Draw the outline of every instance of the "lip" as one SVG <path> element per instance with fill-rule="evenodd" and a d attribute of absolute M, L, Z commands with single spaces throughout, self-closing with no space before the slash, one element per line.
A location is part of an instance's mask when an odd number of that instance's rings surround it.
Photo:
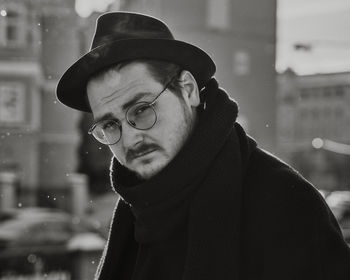
<path fill-rule="evenodd" d="M 158 149 L 151 148 L 153 149 L 146 150 L 136 154 L 135 155 L 133 158 L 133 160 L 141 158 L 146 156 L 156 151 Z"/>

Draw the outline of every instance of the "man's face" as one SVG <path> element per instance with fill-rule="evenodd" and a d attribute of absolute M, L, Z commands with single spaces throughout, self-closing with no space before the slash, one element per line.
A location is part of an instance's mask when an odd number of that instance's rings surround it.
<path fill-rule="evenodd" d="M 189 136 L 193 128 L 196 117 L 195 107 L 199 104 L 198 90 L 191 74 L 185 70 L 180 77 L 184 82 L 181 92 L 183 98 L 180 98 L 167 88 L 153 105 L 157 116 L 157 120 L 154 126 L 148 130 L 139 130 L 131 126 L 125 119 L 126 107 L 131 106 L 137 102 L 152 102 L 157 95 L 163 90 L 164 86 L 155 80 L 149 72 L 145 64 L 134 62 L 125 66 L 118 71 L 114 70 L 107 71 L 102 77 L 92 79 L 88 82 L 87 89 L 88 97 L 92 112 L 95 120 L 108 115 L 113 119 L 120 120 L 122 133 L 119 142 L 110 146 L 111 151 L 120 163 L 137 174 L 144 179 L 148 179 L 157 173 L 162 169 L 173 159 Z"/>

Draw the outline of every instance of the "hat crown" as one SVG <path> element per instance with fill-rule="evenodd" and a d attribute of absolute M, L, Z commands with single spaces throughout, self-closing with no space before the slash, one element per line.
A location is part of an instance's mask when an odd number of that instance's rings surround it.
<path fill-rule="evenodd" d="M 106 13 L 99 17 L 97 21 L 94 37 L 92 42 L 91 49 L 119 40 L 134 39 L 168 39 L 173 40 L 174 38 L 168 27 L 167 27 L 165 23 L 155 18 L 141 14 L 122 12 Z"/>

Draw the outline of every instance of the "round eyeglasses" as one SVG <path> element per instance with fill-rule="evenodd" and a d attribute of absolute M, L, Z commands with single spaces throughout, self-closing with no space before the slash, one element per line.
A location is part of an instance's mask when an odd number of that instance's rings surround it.
<path fill-rule="evenodd" d="M 174 79 L 174 76 L 165 86 L 161 92 L 150 102 L 138 102 L 132 105 L 126 110 L 125 114 L 125 118 L 128 124 L 132 127 L 139 130 L 149 130 L 154 126 L 157 121 L 157 115 L 155 110 L 154 105 L 163 92 L 165 92 Z M 113 119 L 107 119 L 96 122 L 89 130 L 87 134 L 92 134 L 96 140 L 103 144 L 108 145 L 113 145 L 117 143 L 121 138 L 122 133 L 122 129 L 121 120 Z"/>

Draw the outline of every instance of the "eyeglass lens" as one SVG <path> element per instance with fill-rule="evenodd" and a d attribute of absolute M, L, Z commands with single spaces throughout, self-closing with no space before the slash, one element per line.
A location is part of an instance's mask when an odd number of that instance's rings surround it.
<path fill-rule="evenodd" d="M 144 102 L 140 103 L 137 103 L 129 108 L 126 113 L 126 118 L 129 124 L 135 128 L 141 130 L 145 130 L 149 129 L 153 127 L 157 120 L 157 116 L 152 104 Z M 109 144 L 109 145 L 117 143 L 121 137 L 121 126 L 119 122 L 115 120 L 106 120 L 101 122 L 97 124 L 92 133 L 97 140 L 104 144 Z"/>
<path fill-rule="evenodd" d="M 129 108 L 126 114 L 127 120 L 129 124 L 138 129 L 144 130 L 146 129 L 150 129 L 155 124 L 157 117 L 152 105 L 148 103 L 138 103 Z"/>
<path fill-rule="evenodd" d="M 121 136 L 121 132 L 120 125 L 117 121 L 113 120 L 105 120 L 107 121 L 102 121 L 97 125 L 93 131 L 93 134 L 95 138 L 99 141 L 104 144 L 110 144 L 118 142 Z"/>

